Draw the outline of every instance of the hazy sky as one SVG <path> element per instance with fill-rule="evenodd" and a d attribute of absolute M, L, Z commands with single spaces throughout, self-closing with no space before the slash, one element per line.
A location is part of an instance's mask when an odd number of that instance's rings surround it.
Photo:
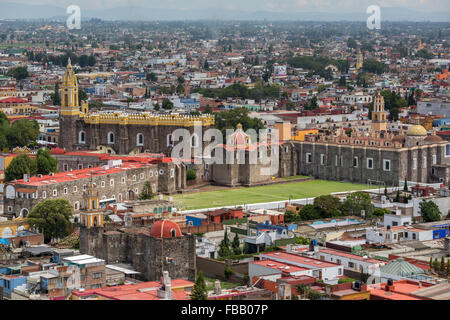
<path fill-rule="evenodd" d="M 364 11 L 370 5 L 376 4 L 382 7 L 403 7 L 415 10 L 426 11 L 450 11 L 450 0 L 0 0 L 0 9 L 2 2 L 15 2 L 19 3 L 52 5 L 64 7 L 75 4 L 86 10 L 100 10 L 103 8 L 111 8 L 125 6 L 135 6 L 151 8 L 183 9 L 210 8 L 252 11 L 297 12 L 319 11 L 322 12 L 351 12 Z"/>

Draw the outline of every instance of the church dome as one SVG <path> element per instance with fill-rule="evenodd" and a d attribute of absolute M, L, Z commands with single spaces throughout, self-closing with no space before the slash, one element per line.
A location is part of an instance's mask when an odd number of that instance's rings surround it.
<path fill-rule="evenodd" d="M 250 136 L 245 133 L 242 128 L 242 125 L 238 123 L 236 131 L 228 137 L 227 144 L 232 146 L 235 147 L 248 147 L 248 146 L 250 142 Z"/>
<path fill-rule="evenodd" d="M 182 235 L 180 228 L 177 224 L 172 221 L 168 220 L 161 220 L 154 223 L 150 231 L 150 235 L 157 238 L 170 238 L 183 236 Z"/>
<path fill-rule="evenodd" d="M 434 143 L 443 141 L 443 139 L 442 138 L 438 136 L 433 134 L 434 135 L 427 136 L 424 140 L 425 142 Z"/>
<path fill-rule="evenodd" d="M 423 126 L 419 125 L 414 125 L 408 128 L 407 135 L 410 136 L 425 136 L 427 135 L 427 131 Z"/>

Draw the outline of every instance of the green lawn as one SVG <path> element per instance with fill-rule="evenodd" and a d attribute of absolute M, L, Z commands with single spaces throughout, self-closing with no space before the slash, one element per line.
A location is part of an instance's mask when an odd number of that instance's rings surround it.
<path fill-rule="evenodd" d="M 311 181 L 283 184 L 277 184 L 266 186 L 234 189 L 179 195 L 173 197 L 176 205 L 184 210 L 200 209 L 214 207 L 228 206 L 267 202 L 280 201 L 292 199 L 298 199 L 315 197 L 328 194 L 335 192 L 354 191 L 359 190 L 370 189 L 370 186 L 366 185 L 355 184 L 338 182 L 321 180 L 315 180 Z"/>

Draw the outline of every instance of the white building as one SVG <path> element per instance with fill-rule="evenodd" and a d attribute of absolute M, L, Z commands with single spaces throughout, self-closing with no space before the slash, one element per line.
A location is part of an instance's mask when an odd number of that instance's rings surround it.
<path fill-rule="evenodd" d="M 324 261 L 308 257 L 306 257 L 295 254 L 284 252 L 271 252 L 269 253 L 261 253 L 259 257 L 262 261 L 262 259 L 267 259 L 312 270 L 312 276 L 320 279 L 328 283 L 337 283 L 338 277 L 343 275 L 343 266 L 338 264 Z"/>

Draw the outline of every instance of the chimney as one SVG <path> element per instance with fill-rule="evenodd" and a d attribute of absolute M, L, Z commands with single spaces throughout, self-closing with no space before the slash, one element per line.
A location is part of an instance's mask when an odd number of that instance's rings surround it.
<path fill-rule="evenodd" d="M 118 208 L 117 210 L 117 206 L 115 203 L 113 206 L 113 210 L 112 208 L 114 214 L 117 214 Z"/>
<path fill-rule="evenodd" d="M 28 174 L 23 174 L 23 178 L 24 182 L 29 182 Z"/>
<path fill-rule="evenodd" d="M 164 300 L 172 300 L 171 280 L 168 271 L 164 271 L 162 276 L 161 279 L 162 286 L 158 288 L 157 294 L 158 298 L 160 298 Z"/>

